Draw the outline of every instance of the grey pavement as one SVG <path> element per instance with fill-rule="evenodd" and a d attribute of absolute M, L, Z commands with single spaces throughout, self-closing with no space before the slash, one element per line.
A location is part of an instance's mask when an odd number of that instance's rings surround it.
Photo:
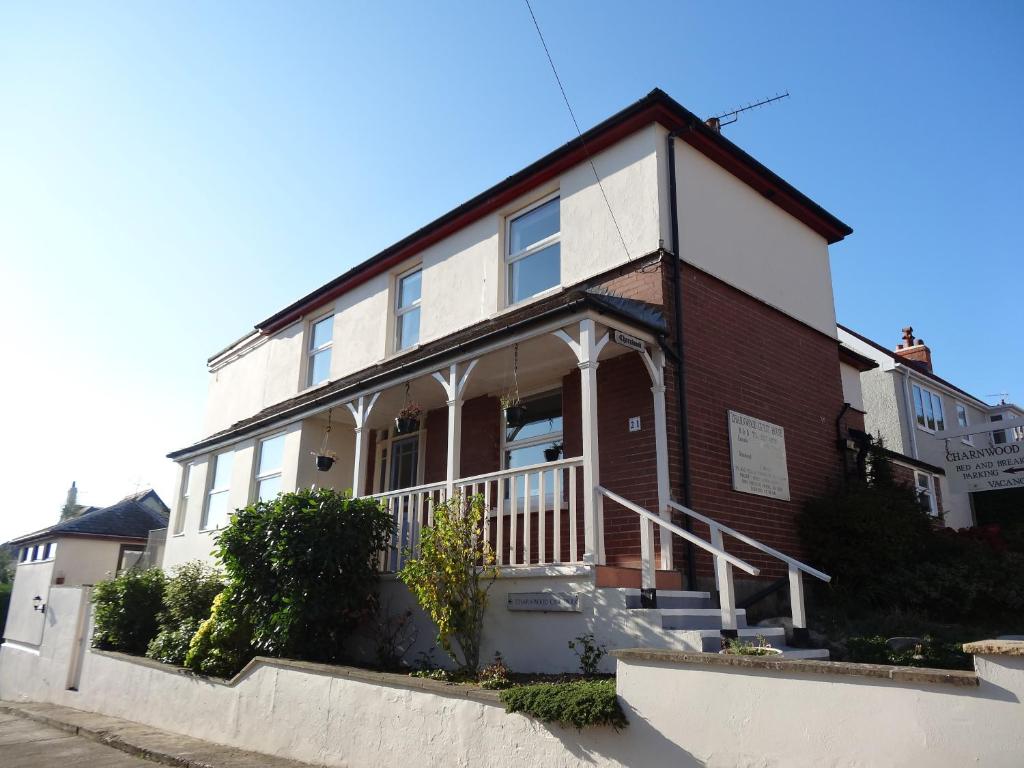
<path fill-rule="evenodd" d="M 0 768 L 66 767 L 71 768 L 151 768 L 156 763 L 183 768 L 310 768 L 308 764 L 204 741 L 121 719 L 52 704 L 0 701 Z"/>
<path fill-rule="evenodd" d="M 0 713 L 0 764 L 7 768 L 33 768 L 47 766 L 74 766 L 78 768 L 152 768 L 154 763 L 135 757 L 113 748 L 47 725 L 8 714 Z"/>

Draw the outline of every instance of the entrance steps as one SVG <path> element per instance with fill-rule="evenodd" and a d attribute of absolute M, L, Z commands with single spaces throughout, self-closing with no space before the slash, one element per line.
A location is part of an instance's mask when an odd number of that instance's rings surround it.
<path fill-rule="evenodd" d="M 657 594 L 657 608 L 643 608 L 641 602 L 641 590 L 637 588 L 605 588 L 599 590 L 606 594 L 607 603 L 621 605 L 635 622 L 655 630 L 665 642 L 666 646 L 713 653 L 721 650 L 721 611 L 714 605 L 710 592 L 658 589 Z M 779 627 L 747 627 L 746 610 L 738 609 L 736 613 L 738 637 L 752 642 L 761 636 L 775 648 L 780 649 L 784 658 L 817 659 L 829 659 L 829 652 L 825 649 L 794 648 L 786 645 L 785 630 Z"/>

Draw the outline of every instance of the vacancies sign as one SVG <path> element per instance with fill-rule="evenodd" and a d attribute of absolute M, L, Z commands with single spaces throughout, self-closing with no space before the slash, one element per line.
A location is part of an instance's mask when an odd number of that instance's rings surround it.
<path fill-rule="evenodd" d="M 946 470 L 947 478 L 954 492 L 976 492 L 1024 487 L 1024 443 L 1016 442 L 988 447 L 972 448 L 966 447 L 948 448 L 946 452 Z"/>

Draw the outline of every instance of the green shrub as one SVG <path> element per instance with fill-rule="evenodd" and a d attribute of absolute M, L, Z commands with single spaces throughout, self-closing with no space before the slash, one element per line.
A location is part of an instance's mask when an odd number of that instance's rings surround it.
<path fill-rule="evenodd" d="M 192 637 L 210 614 L 213 600 L 224 588 L 223 579 L 217 571 L 198 561 L 192 561 L 176 568 L 172 576 L 165 583 L 163 595 L 163 609 L 158 617 L 160 631 L 148 645 L 146 656 L 165 663 L 179 665 L 184 664 Z"/>
<path fill-rule="evenodd" d="M 146 570 L 129 569 L 110 580 L 100 582 L 93 588 L 92 599 L 95 606 L 95 619 L 92 643 L 96 648 L 142 655 L 159 630 L 158 616 L 162 608 L 165 577 L 161 570 L 154 568 Z"/>
<path fill-rule="evenodd" d="M 949 669 L 973 670 L 973 657 L 963 652 L 960 644 L 940 642 L 929 637 L 922 638 L 921 644 L 907 650 L 895 651 L 888 647 L 886 639 L 880 636 L 848 638 L 846 645 L 849 662 Z"/>
<path fill-rule="evenodd" d="M 593 633 L 586 633 L 578 636 L 572 640 L 568 641 L 568 648 L 574 651 L 579 659 L 581 672 L 585 676 L 596 676 L 601 661 L 607 652 L 607 647 L 597 642 Z"/>
<path fill-rule="evenodd" d="M 448 653 L 464 675 L 475 677 L 479 666 L 483 621 L 488 599 L 488 592 L 498 575 L 492 550 L 481 534 L 484 506 L 482 495 L 474 496 L 465 501 L 457 494 L 434 508 L 433 526 L 423 529 L 418 553 L 413 557 L 411 553 L 398 576 L 412 591 L 420 604 L 438 627 L 437 644 Z"/>
<path fill-rule="evenodd" d="M 552 722 L 565 726 L 579 729 L 596 726 L 611 726 L 616 729 L 627 726 L 628 722 L 617 699 L 614 679 L 560 683 L 546 683 L 514 687 L 501 691 L 500 696 L 508 712 L 520 712 L 547 723 Z"/>
<path fill-rule="evenodd" d="M 13 584 L 9 582 L 5 583 L 0 582 L 0 636 L 2 636 L 6 622 Z"/>
<path fill-rule="evenodd" d="M 390 539 L 394 526 L 390 515 L 376 500 L 354 498 L 327 488 L 280 494 L 275 499 L 256 503 L 238 511 L 226 529 L 218 536 L 216 553 L 222 562 L 231 594 L 220 604 L 230 611 L 233 631 L 250 626 L 253 651 L 258 654 L 332 663 L 342 659 L 344 642 L 358 623 L 374 613 L 378 580 L 378 556 Z"/>
<path fill-rule="evenodd" d="M 234 595 L 231 587 L 227 587 L 214 599 L 210 617 L 203 622 L 192 637 L 184 663 L 189 669 L 202 674 L 230 679 L 254 656 L 251 641 L 252 629 Z"/>

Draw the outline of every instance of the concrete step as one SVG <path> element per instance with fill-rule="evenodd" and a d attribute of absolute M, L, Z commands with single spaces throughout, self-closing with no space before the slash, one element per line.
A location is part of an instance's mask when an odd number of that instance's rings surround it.
<path fill-rule="evenodd" d="M 712 608 L 710 592 L 675 590 L 659 590 L 656 595 L 658 608 Z M 626 596 L 626 608 L 641 609 L 641 590 L 628 588 L 623 590 Z"/>
<path fill-rule="evenodd" d="M 660 608 L 656 609 L 662 616 L 662 627 L 669 630 L 702 629 L 720 630 L 722 626 L 721 617 L 721 610 L 717 608 L 684 608 L 680 609 L 666 608 Z M 745 610 L 740 609 L 736 611 L 737 626 L 743 630 L 747 627 Z"/>
<path fill-rule="evenodd" d="M 774 647 L 781 648 L 785 645 L 785 630 L 781 628 L 739 628 L 738 636 L 752 641 L 761 635 Z M 699 636 L 703 652 L 718 652 L 721 648 L 721 629 L 700 629 L 698 630 L 682 630 L 690 631 Z"/>

